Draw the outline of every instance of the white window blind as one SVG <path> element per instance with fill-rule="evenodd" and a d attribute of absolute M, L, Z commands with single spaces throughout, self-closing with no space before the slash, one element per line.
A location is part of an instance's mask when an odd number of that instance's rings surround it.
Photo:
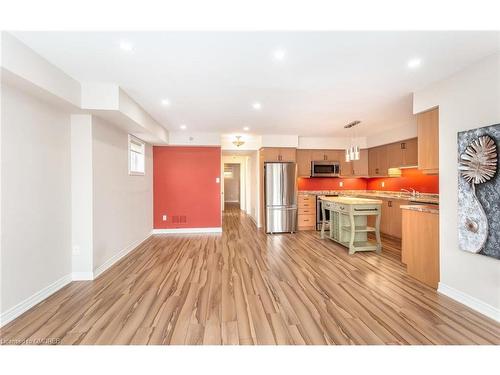
<path fill-rule="evenodd" d="M 129 135 L 129 175 L 145 175 L 145 143 L 137 138 L 133 136 Z"/>

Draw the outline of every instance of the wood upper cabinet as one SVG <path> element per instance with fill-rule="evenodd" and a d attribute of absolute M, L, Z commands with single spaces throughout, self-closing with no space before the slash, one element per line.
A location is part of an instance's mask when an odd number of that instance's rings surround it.
<path fill-rule="evenodd" d="M 360 159 L 355 161 L 346 162 L 344 152 L 342 151 L 341 167 L 341 176 L 350 177 L 367 177 L 369 174 L 369 164 L 368 157 L 369 159 L 368 153 L 369 155 L 368 149 L 361 149 L 360 152 Z"/>
<path fill-rule="evenodd" d="M 314 161 L 340 161 L 340 156 L 341 150 L 311 150 L 311 160 Z"/>
<path fill-rule="evenodd" d="M 296 160 L 296 149 L 294 148 L 280 148 L 279 151 L 280 161 L 287 162 L 295 162 Z"/>
<path fill-rule="evenodd" d="M 439 112 L 438 107 L 432 110 L 417 114 L 418 140 L 418 168 L 428 174 L 435 174 L 439 173 Z"/>
<path fill-rule="evenodd" d="M 370 177 L 383 177 L 388 176 L 389 161 L 388 160 L 388 146 L 379 146 L 377 147 L 373 147 L 368 150 L 368 171 Z"/>
<path fill-rule="evenodd" d="M 301 149 L 297 149 L 297 173 L 298 177 L 310 177 L 311 173 L 312 150 Z"/>
<path fill-rule="evenodd" d="M 360 159 L 355 161 L 351 162 L 352 166 L 352 175 L 355 176 L 363 176 L 365 177 L 369 175 L 369 171 L 368 168 L 369 164 L 368 157 L 369 159 L 368 153 L 368 149 L 364 149 L 360 150 Z"/>
<path fill-rule="evenodd" d="M 281 161 L 286 162 L 296 162 L 296 148 L 279 148 L 267 147 L 261 149 L 262 160 L 265 162 Z"/>
<path fill-rule="evenodd" d="M 417 166 L 418 164 L 418 138 L 414 138 L 403 142 L 401 143 L 403 158 L 403 162 L 402 166 Z"/>
<path fill-rule="evenodd" d="M 388 166 L 390 168 L 395 168 L 411 166 L 416 166 L 418 163 L 418 143 L 417 138 L 413 138 L 408 140 L 392 143 L 385 146 L 386 147 Z"/>

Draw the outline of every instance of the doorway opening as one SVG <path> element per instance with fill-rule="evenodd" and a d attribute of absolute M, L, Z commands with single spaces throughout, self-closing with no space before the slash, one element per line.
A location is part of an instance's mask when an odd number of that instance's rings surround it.
<path fill-rule="evenodd" d="M 229 205 L 234 206 L 240 206 L 240 202 L 241 198 L 240 193 L 241 188 L 240 163 L 224 163 L 224 203 L 225 207 Z"/>

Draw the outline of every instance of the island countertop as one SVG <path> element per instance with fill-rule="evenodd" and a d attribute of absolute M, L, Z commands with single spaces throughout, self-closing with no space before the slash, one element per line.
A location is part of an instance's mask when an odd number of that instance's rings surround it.
<path fill-rule="evenodd" d="M 330 197 L 320 196 L 320 199 L 325 201 L 338 203 L 342 204 L 355 205 L 377 204 L 383 204 L 382 200 L 374 199 L 363 198 L 353 197 L 342 196 L 334 197 Z"/>

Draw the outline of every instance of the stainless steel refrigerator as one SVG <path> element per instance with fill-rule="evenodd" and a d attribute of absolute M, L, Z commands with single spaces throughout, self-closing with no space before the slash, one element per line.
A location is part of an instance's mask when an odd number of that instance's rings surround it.
<path fill-rule="evenodd" d="M 264 184 L 266 221 L 266 233 L 272 233 L 295 232 L 297 219 L 296 184 L 296 164 L 292 162 L 265 162 Z"/>

